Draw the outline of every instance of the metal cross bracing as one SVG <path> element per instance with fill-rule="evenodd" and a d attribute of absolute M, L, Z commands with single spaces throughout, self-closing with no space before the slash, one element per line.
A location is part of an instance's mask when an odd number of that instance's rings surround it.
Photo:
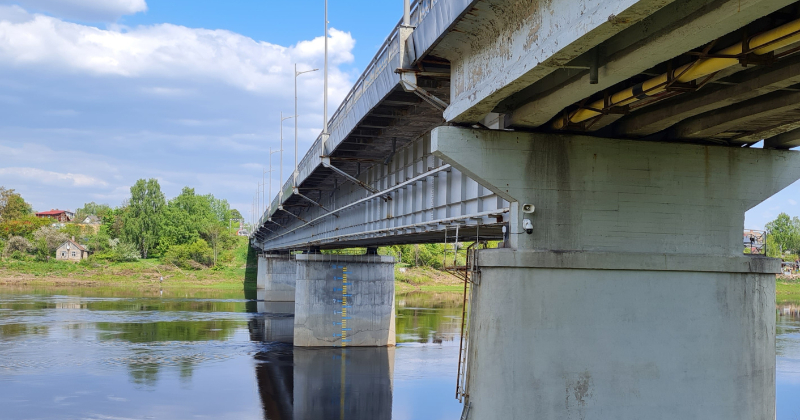
<path fill-rule="evenodd" d="M 329 176 L 336 187 L 331 189 L 316 188 L 301 191 L 309 200 L 298 199 L 292 208 L 283 203 L 283 209 L 274 213 L 254 235 L 253 245 L 266 251 L 273 250 L 300 249 L 311 246 L 329 248 L 406 243 L 443 242 L 446 228 L 458 224 L 461 240 L 473 240 L 479 229 L 482 239 L 502 239 L 502 223 L 509 206 L 507 202 L 431 154 L 430 138 L 426 135 L 397 149 L 386 164 L 376 163 L 364 168 L 357 177 L 367 188 L 334 171 Z M 338 166 L 335 160 L 330 164 Z"/>

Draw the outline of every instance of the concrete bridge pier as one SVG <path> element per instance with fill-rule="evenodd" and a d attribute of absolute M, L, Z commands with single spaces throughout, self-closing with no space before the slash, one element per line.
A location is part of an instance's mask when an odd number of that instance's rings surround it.
<path fill-rule="evenodd" d="M 433 153 L 512 203 L 507 248 L 481 251 L 476 259 L 480 272 L 472 293 L 466 393 L 470 420 L 522 418 L 543 419 L 677 419 L 681 418 L 772 419 L 775 415 L 775 276 L 780 267 L 779 260 L 742 254 L 743 213 L 800 177 L 800 153 L 756 149 L 618 140 L 568 135 L 519 133 L 441 127 L 432 132 Z"/>
<path fill-rule="evenodd" d="M 261 313 L 267 312 L 272 313 L 294 313 L 295 282 L 297 265 L 292 255 L 288 253 L 275 253 L 273 254 L 260 254 L 258 258 L 257 277 L 257 310 Z"/>
<path fill-rule="evenodd" d="M 294 346 L 299 347 L 391 346 L 395 345 L 394 286 L 394 257 L 374 255 L 346 255 L 300 254 L 296 256 L 297 266 L 294 329 Z"/>

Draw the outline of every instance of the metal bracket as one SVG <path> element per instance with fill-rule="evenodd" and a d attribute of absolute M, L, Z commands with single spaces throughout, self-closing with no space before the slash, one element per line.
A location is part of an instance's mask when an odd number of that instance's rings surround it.
<path fill-rule="evenodd" d="M 298 196 L 315 205 L 321 208 L 327 212 L 331 212 L 328 209 L 316 201 L 300 193 L 298 189 L 295 186 L 293 193 L 293 194 Z M 334 215 L 334 216 L 339 217 L 339 215 L 335 214 Z"/>
<path fill-rule="evenodd" d="M 280 210 L 300 220 L 305 223 L 310 223 L 306 221 L 306 220 L 283 208 L 283 206 L 279 206 L 278 210 Z"/>
<path fill-rule="evenodd" d="M 400 81 L 402 86 L 405 91 L 414 93 L 422 99 L 443 113 L 449 105 L 445 102 L 422 88 L 421 88 L 414 83 L 416 81 L 416 77 L 413 73 L 403 72 L 401 75 Z M 413 82 L 408 79 L 413 79 Z M 408 76 L 414 76 L 412 77 L 406 77 Z"/>
<path fill-rule="evenodd" d="M 287 229 L 284 226 L 274 221 L 270 218 L 268 218 L 267 223 L 272 223 L 284 229 Z"/>
<path fill-rule="evenodd" d="M 348 180 L 358 185 L 372 193 L 375 194 L 379 192 L 378 190 L 364 183 L 356 178 L 337 168 L 330 163 L 330 157 L 323 157 L 321 158 L 323 166 L 332 170 L 338 174 L 342 176 Z"/>

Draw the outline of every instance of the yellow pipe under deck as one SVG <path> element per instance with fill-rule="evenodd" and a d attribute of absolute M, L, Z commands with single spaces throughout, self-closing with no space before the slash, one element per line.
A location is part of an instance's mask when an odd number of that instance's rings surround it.
<path fill-rule="evenodd" d="M 610 96 L 608 106 L 625 106 L 643 98 L 656 95 L 665 91 L 670 78 L 675 78 L 675 82 L 686 83 L 730 67 L 739 63 L 739 58 L 708 57 L 699 59 L 695 62 L 684 65 L 672 71 L 672 77 L 668 77 L 669 73 L 662 74 L 635 86 L 616 93 Z M 765 54 L 800 41 L 800 19 L 799 19 L 754 36 L 749 41 L 750 52 L 757 55 Z M 569 116 L 570 123 L 579 123 L 602 114 L 591 109 L 582 108 L 572 112 Z M 727 56 L 737 56 L 742 54 L 744 43 L 741 42 L 712 54 Z M 588 105 L 589 108 L 602 109 L 607 105 L 605 100 L 599 100 Z M 566 124 L 565 118 L 559 118 L 551 125 L 555 129 L 563 129 Z"/>

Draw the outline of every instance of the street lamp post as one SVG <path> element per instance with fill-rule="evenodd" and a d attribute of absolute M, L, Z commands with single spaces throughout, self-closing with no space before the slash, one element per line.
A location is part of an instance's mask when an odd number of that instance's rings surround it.
<path fill-rule="evenodd" d="M 282 202 L 283 192 L 282 184 L 280 184 L 282 181 L 282 166 L 283 168 L 282 159 L 282 154 L 283 150 L 282 141 L 283 140 L 282 135 L 283 121 L 295 117 L 295 115 L 284 117 L 281 111 L 280 117 L 280 153 L 279 174 L 279 206 Z"/>
<path fill-rule="evenodd" d="M 323 127 L 323 137 L 325 140 L 328 133 L 327 107 L 328 103 L 328 56 L 328 1 L 324 0 L 324 85 L 323 89 L 324 91 L 323 100 L 324 104 Z M 321 154 L 325 155 L 325 150 L 323 149 Z"/>
<path fill-rule="evenodd" d="M 268 197 L 269 201 L 267 205 L 268 205 L 268 212 L 271 213 L 272 193 L 272 188 L 271 190 L 272 183 L 272 179 L 271 181 L 273 171 L 271 158 L 272 154 L 279 152 L 279 150 L 277 150 L 273 151 L 270 147 L 269 158 L 269 164 L 270 168 L 268 172 L 270 173 L 269 191 L 269 195 Z"/>
<path fill-rule="evenodd" d="M 294 119 L 295 131 L 295 149 L 294 154 L 295 166 L 293 174 L 293 187 L 297 187 L 298 167 L 298 124 L 297 120 L 298 110 L 297 77 L 302 74 L 317 71 L 320 69 L 315 69 L 299 72 L 297 70 L 297 65 L 295 62 L 294 92 L 294 113 L 295 121 Z"/>

